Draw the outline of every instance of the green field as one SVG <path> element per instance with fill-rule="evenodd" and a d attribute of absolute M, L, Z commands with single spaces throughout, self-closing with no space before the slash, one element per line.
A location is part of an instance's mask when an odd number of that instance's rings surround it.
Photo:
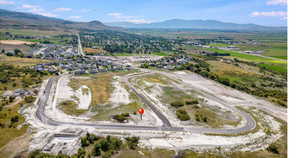
<path fill-rule="evenodd" d="M 204 50 L 213 51 L 211 52 L 225 53 L 229 53 L 232 57 L 236 57 L 242 59 L 255 62 L 259 62 L 274 63 L 287 64 L 287 61 L 280 60 L 276 60 L 264 57 L 253 55 L 240 53 L 235 51 L 223 50 L 218 49 L 214 48 L 207 48 Z"/>
<path fill-rule="evenodd" d="M 242 50 L 245 51 L 249 50 L 254 51 L 265 51 L 261 54 L 263 55 L 278 58 L 283 59 L 287 59 L 287 42 L 272 42 L 268 41 L 270 42 L 265 42 L 261 44 L 253 45 L 248 45 L 244 44 L 236 45 L 238 47 Z"/>
<path fill-rule="evenodd" d="M 0 29 L 0 32 L 9 32 L 13 34 L 20 35 L 37 36 L 47 36 L 52 35 L 50 36 L 56 35 L 67 34 L 71 34 L 70 32 L 54 31 L 37 30 L 27 29 Z"/>

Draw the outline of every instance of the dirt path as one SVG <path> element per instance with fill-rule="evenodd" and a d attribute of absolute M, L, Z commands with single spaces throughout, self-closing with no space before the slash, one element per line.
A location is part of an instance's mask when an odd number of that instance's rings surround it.
<path fill-rule="evenodd" d="M 30 131 L 28 129 L 27 132 L 23 135 L 12 140 L 7 144 L 1 148 L 0 149 L 0 158 L 13 158 L 22 153 L 27 151 L 31 137 Z"/>
<path fill-rule="evenodd" d="M 6 105 L 7 108 L 12 107 L 22 102 L 23 100 L 23 99 L 19 97 L 17 98 L 16 99 L 13 103 Z"/>

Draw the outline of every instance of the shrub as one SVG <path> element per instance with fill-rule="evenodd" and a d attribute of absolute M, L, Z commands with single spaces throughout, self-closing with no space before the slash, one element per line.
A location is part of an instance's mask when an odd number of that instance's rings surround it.
<path fill-rule="evenodd" d="M 170 105 L 176 108 L 178 108 L 184 106 L 184 102 L 182 101 L 174 101 L 176 102 L 172 102 Z"/>
<path fill-rule="evenodd" d="M 180 110 L 182 109 L 176 111 L 177 118 L 181 120 L 181 121 L 185 121 L 190 120 L 190 116 L 188 114 L 185 110 Z"/>
<path fill-rule="evenodd" d="M 195 99 L 196 100 L 187 100 L 186 99 L 185 104 L 189 105 L 198 104 L 199 102 L 199 101 Z"/>
<path fill-rule="evenodd" d="M 89 143 L 86 137 L 82 137 L 81 140 L 81 146 L 84 147 L 89 146 Z"/>
<path fill-rule="evenodd" d="M 134 150 L 135 149 L 138 147 L 139 139 L 139 137 L 128 137 L 124 139 L 128 142 L 127 143 L 129 148 Z"/>
<path fill-rule="evenodd" d="M 26 96 L 25 99 L 26 104 L 27 103 L 31 103 L 35 101 L 35 97 L 31 96 Z"/>
<path fill-rule="evenodd" d="M 121 113 L 123 114 L 114 115 L 113 118 L 114 119 L 118 121 L 119 122 L 125 122 L 129 117 L 130 116 L 129 113 Z"/>
<path fill-rule="evenodd" d="M 93 151 L 93 155 L 96 156 L 100 156 L 101 154 L 101 149 L 102 145 L 100 144 L 96 144 L 94 147 Z"/>
<path fill-rule="evenodd" d="M 275 144 L 271 144 L 267 149 L 268 151 L 274 153 L 275 154 L 279 154 L 278 148 Z"/>

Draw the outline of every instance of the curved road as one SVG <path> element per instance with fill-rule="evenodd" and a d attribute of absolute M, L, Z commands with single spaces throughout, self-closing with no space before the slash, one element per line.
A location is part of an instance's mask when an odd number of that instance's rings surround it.
<path fill-rule="evenodd" d="M 195 127 L 173 127 L 170 122 L 164 114 L 150 101 L 142 94 L 138 93 L 136 89 L 130 84 L 128 84 L 130 87 L 144 103 L 152 109 L 163 123 L 163 126 L 141 126 L 135 125 L 113 124 L 87 123 L 67 122 L 52 119 L 48 117 L 45 113 L 45 107 L 47 104 L 49 99 L 51 99 L 51 90 L 57 82 L 58 78 L 56 77 L 54 78 L 50 78 L 48 81 L 42 96 L 39 99 L 37 103 L 38 107 L 36 113 L 37 118 L 42 122 L 49 125 L 56 126 L 69 125 L 87 127 L 87 126 L 92 127 L 107 129 L 131 130 L 138 130 L 161 131 L 186 131 L 198 133 L 203 133 L 226 134 L 236 134 L 254 129 L 256 127 L 256 123 L 253 119 L 248 113 L 235 109 L 246 120 L 246 124 L 242 127 L 231 129 L 217 129 L 213 128 Z"/>

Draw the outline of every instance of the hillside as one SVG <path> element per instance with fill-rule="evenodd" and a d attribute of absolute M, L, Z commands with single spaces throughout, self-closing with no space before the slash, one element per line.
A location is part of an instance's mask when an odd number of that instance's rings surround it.
<path fill-rule="evenodd" d="M 118 22 L 106 23 L 106 25 L 113 26 L 123 27 L 128 28 L 150 28 L 154 29 L 158 28 L 163 29 L 199 29 L 220 30 L 270 30 L 284 30 L 287 28 L 285 27 L 272 27 L 264 26 L 253 24 L 240 24 L 224 22 L 213 20 L 189 20 L 175 19 L 171 19 L 173 20 L 168 20 L 160 22 L 156 22 L 145 24 L 138 24 L 127 22 Z"/>
<path fill-rule="evenodd" d="M 104 30 L 119 29 L 115 27 L 109 27 L 98 21 L 84 22 L 76 22 L 60 19 L 47 17 L 39 15 L 37 15 L 29 13 L 17 12 L 0 9 L 0 28 L 7 29 L 28 29 L 49 30 L 69 30 L 67 31 L 74 30 Z"/>

